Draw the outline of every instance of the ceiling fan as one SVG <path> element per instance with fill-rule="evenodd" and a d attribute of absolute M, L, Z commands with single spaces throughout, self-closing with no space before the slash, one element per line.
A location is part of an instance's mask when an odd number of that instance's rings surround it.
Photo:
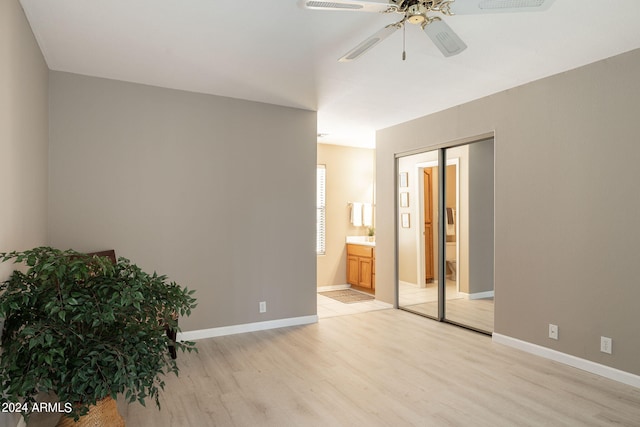
<path fill-rule="evenodd" d="M 430 15 L 434 12 L 449 16 L 455 15 L 509 12 L 524 12 L 546 10 L 555 0 L 336 0 L 330 1 L 300 0 L 301 6 L 308 9 L 342 11 L 376 12 L 385 14 L 396 13 L 403 15 L 401 20 L 386 26 L 356 46 L 340 58 L 339 62 L 347 62 L 357 59 L 376 45 L 399 29 L 403 28 L 406 22 L 420 26 L 445 57 L 456 55 L 462 52 L 467 46 L 453 30 L 438 16 Z"/>

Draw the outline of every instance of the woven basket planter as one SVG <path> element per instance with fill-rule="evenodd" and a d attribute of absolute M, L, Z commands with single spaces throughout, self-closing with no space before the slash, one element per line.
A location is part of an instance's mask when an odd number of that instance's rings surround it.
<path fill-rule="evenodd" d="M 63 415 L 55 427 L 125 427 L 125 422 L 118 410 L 116 402 L 114 399 L 108 396 L 90 407 L 88 414 L 82 417 L 76 422 L 73 419 Z"/>

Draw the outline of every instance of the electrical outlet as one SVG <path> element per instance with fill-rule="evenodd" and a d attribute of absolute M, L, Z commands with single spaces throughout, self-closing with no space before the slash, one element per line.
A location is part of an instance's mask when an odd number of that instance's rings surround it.
<path fill-rule="evenodd" d="M 601 336 L 601 344 L 600 351 L 604 353 L 611 354 L 612 354 L 612 339 L 607 337 Z"/>
<path fill-rule="evenodd" d="M 553 324 L 549 324 L 549 338 L 556 340 L 558 340 L 558 335 L 559 331 L 558 330 L 558 326 Z"/>
<path fill-rule="evenodd" d="M 265 313 L 266 311 L 266 303 L 267 302 L 263 301 L 259 303 L 259 312 L 261 313 Z"/>

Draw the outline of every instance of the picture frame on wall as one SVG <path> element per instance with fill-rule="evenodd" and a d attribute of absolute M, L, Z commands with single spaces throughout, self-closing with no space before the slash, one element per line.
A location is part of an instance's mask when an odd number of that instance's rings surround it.
<path fill-rule="evenodd" d="M 403 172 L 399 174 L 399 186 L 404 188 L 407 187 L 408 187 L 408 174 L 407 172 Z"/>
<path fill-rule="evenodd" d="M 402 214 L 401 215 L 401 224 L 402 228 L 410 228 L 410 214 L 408 213 L 404 213 Z"/>
<path fill-rule="evenodd" d="M 401 192 L 400 195 L 400 207 L 409 207 L 409 193 L 407 192 Z"/>

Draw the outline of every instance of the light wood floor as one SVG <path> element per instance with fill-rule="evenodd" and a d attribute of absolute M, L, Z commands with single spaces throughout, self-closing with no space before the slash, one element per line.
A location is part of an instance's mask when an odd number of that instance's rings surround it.
<path fill-rule="evenodd" d="M 483 331 L 488 333 L 492 333 L 494 329 L 494 302 L 493 298 L 471 300 L 464 298 L 447 299 L 445 308 L 446 318 L 451 321 Z M 405 306 L 406 309 L 429 316 L 437 317 L 438 311 L 438 301 L 409 305 Z"/>
<path fill-rule="evenodd" d="M 190 426 L 501 426 L 640 426 L 640 390 L 510 348 L 492 342 L 489 337 L 398 310 L 388 309 L 323 319 L 317 324 L 215 338 L 198 341 L 199 354 L 179 354 L 180 377 L 168 377 L 160 412 L 152 403 L 146 406 L 119 404 L 129 427 Z"/>
<path fill-rule="evenodd" d="M 476 299 L 468 299 L 466 295 L 457 293 L 455 281 L 447 280 L 445 317 L 450 320 L 491 334 L 494 329 L 494 298 Z M 436 283 L 423 288 L 403 282 L 399 287 L 399 306 L 414 312 L 433 317 L 438 317 L 438 291 Z"/>

